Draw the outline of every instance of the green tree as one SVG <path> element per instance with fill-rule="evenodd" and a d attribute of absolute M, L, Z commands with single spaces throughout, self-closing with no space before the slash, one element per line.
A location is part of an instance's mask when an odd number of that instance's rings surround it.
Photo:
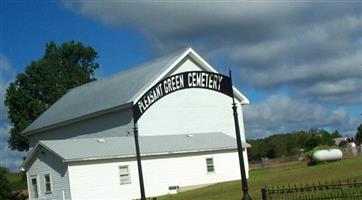
<path fill-rule="evenodd" d="M 11 191 L 9 182 L 6 176 L 7 172 L 7 170 L 1 167 L 0 168 L 0 198 L 1 200 L 5 200 L 9 199 L 9 195 Z"/>
<path fill-rule="evenodd" d="M 362 125 L 361 123 L 357 129 L 357 132 L 355 137 L 355 141 L 359 144 L 362 144 Z"/>
<path fill-rule="evenodd" d="M 96 51 L 91 47 L 85 47 L 82 43 L 72 41 L 58 46 L 53 42 L 46 43 L 45 54 L 43 57 L 27 66 L 24 73 L 20 73 L 16 76 L 16 80 L 10 84 L 7 90 L 5 104 L 9 108 L 8 116 L 13 127 L 10 131 L 9 148 L 21 151 L 26 151 L 29 147 L 27 139 L 20 133 L 41 114 L 70 89 L 88 82 L 95 80 L 94 71 L 100 66 L 95 61 L 98 56 Z"/>
<path fill-rule="evenodd" d="M 295 131 L 283 134 L 272 135 L 262 139 L 248 140 L 252 147 L 248 150 L 249 160 L 259 160 L 263 157 L 275 158 L 283 156 L 290 156 L 297 155 L 302 148 L 306 152 L 311 150 L 316 147 L 321 145 L 328 146 L 333 146 L 334 144 L 333 136 L 334 135 L 323 129 L 310 129 L 307 131 Z"/>
<path fill-rule="evenodd" d="M 331 134 L 333 138 L 339 138 L 343 136 L 338 132 L 340 131 L 336 130 Z"/>

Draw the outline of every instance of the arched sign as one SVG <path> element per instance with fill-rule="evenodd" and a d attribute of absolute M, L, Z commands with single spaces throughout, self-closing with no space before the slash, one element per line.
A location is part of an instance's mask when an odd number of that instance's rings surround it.
<path fill-rule="evenodd" d="M 134 122 L 137 122 L 144 112 L 149 108 L 156 102 L 163 97 L 176 91 L 192 88 L 198 88 L 207 89 L 219 92 L 231 97 L 233 97 L 231 78 L 227 76 L 216 73 L 203 71 L 189 71 L 187 72 L 179 73 L 168 77 L 162 80 L 157 83 L 144 94 L 133 106 L 133 112 Z"/>
<path fill-rule="evenodd" d="M 242 188 L 244 193 L 243 200 L 249 200 L 248 188 L 246 179 L 244 159 L 243 157 L 241 139 L 237 113 L 237 109 L 233 93 L 231 75 L 231 71 L 229 72 L 229 76 L 222 75 L 217 73 L 201 71 L 190 71 L 188 72 L 179 73 L 168 77 L 160 81 L 153 86 L 132 106 L 134 123 L 134 134 L 138 168 L 141 200 L 146 200 L 143 177 L 140 148 L 139 147 L 137 122 L 142 115 L 156 102 L 163 97 L 174 92 L 185 89 L 192 88 L 198 88 L 207 89 L 222 93 L 229 96 L 234 100 L 232 105 L 237 143 L 241 176 Z"/>

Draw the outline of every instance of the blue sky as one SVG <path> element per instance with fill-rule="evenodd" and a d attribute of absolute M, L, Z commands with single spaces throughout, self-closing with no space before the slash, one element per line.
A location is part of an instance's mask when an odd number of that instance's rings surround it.
<path fill-rule="evenodd" d="M 331 2 L 333 3 L 303 1 L 295 2 L 282 1 L 276 2 L 228 2 L 206 3 L 201 1 L 184 3 L 176 1 L 165 2 L 97 1 L 0 1 L 0 37 L 1 101 L 3 101 L 6 87 L 32 60 L 38 59 L 43 55 L 46 42 L 54 41 L 58 44 L 72 40 L 79 41 L 96 49 L 99 55 L 100 69 L 95 73 L 101 78 L 129 68 L 170 52 L 190 46 L 221 72 L 225 73 L 230 67 L 233 71 L 236 86 L 252 101 L 244 110 L 247 138 L 262 137 L 283 132 L 313 128 L 325 128 L 329 130 L 338 130 L 343 134 L 354 135 L 357 127 L 362 121 L 362 58 L 361 1 Z M 7 119 L 5 106 L 0 104 L 1 110 L 0 131 L 0 164 L 15 170 L 24 154 L 7 150 L 7 132 L 10 127 Z"/>

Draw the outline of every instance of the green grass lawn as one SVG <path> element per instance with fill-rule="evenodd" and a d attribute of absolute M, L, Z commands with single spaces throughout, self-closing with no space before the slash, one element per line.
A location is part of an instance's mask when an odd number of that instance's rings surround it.
<path fill-rule="evenodd" d="M 342 160 L 343 161 L 316 165 L 317 166 L 308 166 L 305 162 L 298 164 L 284 167 L 254 170 L 250 172 L 250 177 L 248 181 L 250 194 L 253 200 L 261 199 L 261 188 L 265 186 L 273 186 L 301 184 L 310 184 L 314 182 L 340 180 L 355 179 L 362 180 L 362 158 L 361 156 L 357 158 Z M 240 181 L 233 181 L 213 185 L 203 188 L 185 192 L 174 195 L 169 195 L 163 196 L 157 199 L 164 200 L 240 200 L 242 192 L 241 193 Z"/>

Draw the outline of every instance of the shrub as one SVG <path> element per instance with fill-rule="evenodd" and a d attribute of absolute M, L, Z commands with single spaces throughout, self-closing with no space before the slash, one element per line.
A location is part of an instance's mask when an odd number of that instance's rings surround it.
<path fill-rule="evenodd" d="M 0 167 L 0 199 L 3 200 L 7 200 L 9 199 L 9 195 L 11 191 L 10 187 L 9 182 L 6 176 L 7 172 L 7 170 L 3 168 Z"/>

